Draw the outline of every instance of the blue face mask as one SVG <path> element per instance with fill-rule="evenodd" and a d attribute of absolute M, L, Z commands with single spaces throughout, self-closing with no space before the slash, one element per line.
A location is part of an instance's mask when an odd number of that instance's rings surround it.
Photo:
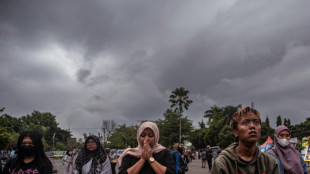
<path fill-rule="evenodd" d="M 30 156 L 34 155 L 36 150 L 35 146 L 21 146 L 20 151 L 21 149 L 21 153 L 25 156 Z"/>

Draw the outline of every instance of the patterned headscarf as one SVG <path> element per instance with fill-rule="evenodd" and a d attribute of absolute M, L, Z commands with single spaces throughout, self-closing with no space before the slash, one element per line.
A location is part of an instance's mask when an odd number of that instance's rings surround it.
<path fill-rule="evenodd" d="M 142 156 L 143 146 L 143 144 L 140 144 L 139 139 L 139 138 L 141 134 L 146 128 L 150 128 L 153 132 L 154 133 L 155 143 L 153 147 L 152 148 L 152 154 L 155 154 L 165 149 L 167 149 L 158 143 L 159 137 L 159 130 L 156 124 L 152 122 L 143 122 L 145 123 L 141 124 L 137 133 L 138 148 L 127 148 L 122 154 L 119 159 L 119 162 L 121 166 L 122 158 L 126 156 L 126 155 L 130 155 L 139 158 Z"/>
<path fill-rule="evenodd" d="M 290 135 L 291 135 L 291 133 L 289 129 L 286 126 L 282 125 L 280 126 L 278 126 L 275 130 L 274 139 L 274 147 L 269 151 L 268 152 L 275 156 L 277 156 L 281 162 L 286 171 L 294 173 L 303 173 L 303 169 L 302 168 L 300 159 L 301 155 L 290 145 L 286 147 L 282 147 L 278 142 L 277 140 L 279 135 L 281 131 L 286 130 L 288 130 Z"/>
<path fill-rule="evenodd" d="M 76 160 L 76 169 L 81 173 L 83 166 L 89 162 L 92 158 L 92 162 L 90 171 L 87 173 L 92 174 L 98 174 L 101 172 L 102 168 L 102 164 L 107 158 L 107 156 L 100 142 L 98 137 L 94 135 L 90 135 L 86 140 L 84 146 L 80 152 L 79 153 Z M 96 142 L 97 148 L 95 151 L 89 151 L 86 146 L 87 146 L 87 142 L 89 139 L 93 139 Z"/>

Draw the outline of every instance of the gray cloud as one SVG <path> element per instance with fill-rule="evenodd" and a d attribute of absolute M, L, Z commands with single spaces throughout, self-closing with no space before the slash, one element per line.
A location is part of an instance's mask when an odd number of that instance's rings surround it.
<path fill-rule="evenodd" d="M 169 93 L 176 88 L 182 86 L 189 90 L 194 102 L 185 114 L 196 123 L 202 119 L 203 112 L 215 104 L 222 106 L 233 104 L 251 105 L 252 100 L 265 117 L 267 114 L 274 125 L 276 115 L 290 118 L 294 124 L 305 120 L 309 115 L 309 87 L 310 83 L 308 65 L 309 67 L 310 23 L 308 19 L 310 1 L 305 0 L 295 1 L 285 0 L 271 1 L 229 1 L 225 0 L 213 1 L 164 1 L 150 2 L 138 0 L 130 1 L 55 1 L 46 2 L 36 1 L 0 1 L 0 107 L 5 106 L 7 113 L 17 116 L 28 114 L 33 110 L 48 111 L 57 115 L 57 120 L 63 128 L 71 127 L 76 136 L 85 130 L 72 128 L 99 127 L 102 119 L 113 119 L 120 123 L 134 124 L 143 119 L 155 120 L 162 117 L 163 112 L 170 106 L 168 102 Z"/>

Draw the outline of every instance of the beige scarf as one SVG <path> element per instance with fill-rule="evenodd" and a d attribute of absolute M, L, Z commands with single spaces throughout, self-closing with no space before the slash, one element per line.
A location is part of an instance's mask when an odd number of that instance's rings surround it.
<path fill-rule="evenodd" d="M 130 155 L 139 158 L 141 158 L 143 149 L 143 145 L 139 143 L 139 138 L 141 134 L 146 128 L 150 128 L 153 132 L 154 133 L 155 143 L 153 147 L 152 148 L 152 154 L 155 154 L 165 149 L 167 149 L 158 143 L 159 137 L 159 130 L 156 124 L 152 122 L 143 122 L 145 123 L 141 124 L 137 133 L 138 148 L 128 148 L 123 152 L 118 161 L 120 166 L 122 161 L 122 160 L 126 155 Z"/>

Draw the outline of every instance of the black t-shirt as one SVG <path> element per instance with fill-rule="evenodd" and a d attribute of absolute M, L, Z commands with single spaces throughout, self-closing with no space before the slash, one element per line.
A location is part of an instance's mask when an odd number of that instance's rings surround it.
<path fill-rule="evenodd" d="M 6 164 L 3 170 L 3 174 L 17 174 L 21 173 L 34 174 L 52 174 L 52 164 L 49 162 L 46 163 L 48 164 L 44 167 L 40 167 L 38 162 L 36 161 L 38 160 L 34 160 L 29 163 L 21 163 L 21 164 L 17 166 L 17 160 L 15 159 L 10 159 Z"/>
<path fill-rule="evenodd" d="M 165 149 L 155 154 L 153 154 L 153 158 L 159 163 L 164 166 L 167 167 L 166 174 L 175 174 L 175 167 L 173 159 L 169 151 L 170 150 Z M 127 169 L 131 167 L 137 162 L 141 159 L 140 158 L 132 157 L 134 156 L 126 155 L 122 160 L 121 166 L 119 168 L 119 174 L 127 174 Z M 154 170 L 152 168 L 148 162 L 147 160 L 144 164 L 144 165 L 139 173 L 142 174 L 155 174 Z"/>

